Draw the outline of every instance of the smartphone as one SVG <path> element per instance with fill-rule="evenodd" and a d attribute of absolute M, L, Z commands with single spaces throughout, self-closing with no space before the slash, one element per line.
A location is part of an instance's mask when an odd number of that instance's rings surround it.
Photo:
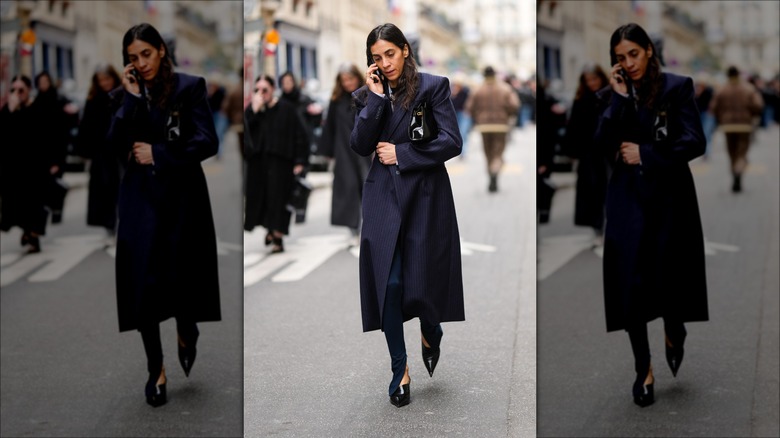
<path fill-rule="evenodd" d="M 376 75 L 380 78 L 378 79 L 375 78 L 373 79 L 375 83 L 379 82 L 381 80 L 384 88 L 387 88 L 387 81 L 385 77 L 383 75 L 380 69 L 376 69 Z M 370 56 L 367 59 L 367 66 L 372 66 L 370 65 L 375 64 L 375 62 Z M 387 90 L 384 91 L 387 92 Z"/>

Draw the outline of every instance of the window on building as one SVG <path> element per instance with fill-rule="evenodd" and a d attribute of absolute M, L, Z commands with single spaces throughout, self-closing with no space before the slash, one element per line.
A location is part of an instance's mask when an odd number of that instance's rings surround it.
<path fill-rule="evenodd" d="M 317 78 L 319 77 L 318 72 L 317 51 L 316 47 L 311 50 L 312 56 L 312 77 Z"/>
<path fill-rule="evenodd" d="M 286 43 L 286 70 L 293 71 L 294 69 L 294 56 L 295 54 L 293 45 L 290 43 Z"/>
<path fill-rule="evenodd" d="M 307 57 L 308 51 L 306 47 L 300 46 L 300 78 L 309 78 L 309 61 Z"/>
<path fill-rule="evenodd" d="M 43 42 L 41 46 L 41 57 L 42 69 L 45 71 L 51 71 L 49 59 L 49 45 L 47 42 Z"/>

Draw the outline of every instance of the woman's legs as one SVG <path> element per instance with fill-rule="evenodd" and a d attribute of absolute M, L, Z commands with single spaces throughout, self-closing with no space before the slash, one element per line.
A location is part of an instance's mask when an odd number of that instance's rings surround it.
<path fill-rule="evenodd" d="M 402 309 L 403 289 L 401 258 L 401 249 L 396 246 L 386 291 L 383 322 L 383 329 L 386 339 L 391 359 L 391 366 L 393 377 L 389 387 L 389 395 L 393 394 L 401 384 L 405 374 L 407 359 L 403 329 L 403 313 Z"/>
<path fill-rule="evenodd" d="M 635 361 L 636 378 L 632 388 L 632 393 L 636 404 L 642 407 L 648 406 L 654 402 L 653 386 L 654 380 L 652 373 L 651 361 L 651 357 L 647 333 L 647 323 L 636 323 L 627 329 L 629 336 Z"/>
<path fill-rule="evenodd" d="M 162 371 L 163 361 L 163 354 L 160 335 L 159 323 L 152 323 L 140 328 L 142 339 L 147 358 L 147 369 L 151 377 L 160 375 Z"/>

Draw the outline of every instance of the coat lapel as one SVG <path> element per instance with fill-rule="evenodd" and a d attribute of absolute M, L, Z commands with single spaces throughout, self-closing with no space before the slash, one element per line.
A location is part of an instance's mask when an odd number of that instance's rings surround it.
<path fill-rule="evenodd" d="M 411 106 L 410 109 L 404 109 L 399 103 L 395 103 L 393 112 L 389 122 L 386 126 L 385 137 L 387 140 L 384 141 L 388 141 L 393 138 L 396 132 L 400 128 L 405 127 L 409 123 L 409 119 L 411 114 L 411 109 L 414 105 Z M 405 120 L 408 122 L 406 124 L 400 123 Z"/>

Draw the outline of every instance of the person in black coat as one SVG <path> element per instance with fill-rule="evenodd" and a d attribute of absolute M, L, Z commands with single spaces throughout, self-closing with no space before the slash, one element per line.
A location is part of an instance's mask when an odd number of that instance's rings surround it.
<path fill-rule="evenodd" d="M 245 194 L 245 208 L 244 229 L 251 232 L 258 224 L 268 230 L 265 240 L 266 245 L 273 244 L 271 253 L 279 253 L 284 251 L 283 236 L 289 233 L 291 214 L 287 207 L 292 195 L 296 176 L 301 174 L 308 162 L 309 150 L 303 122 L 294 105 L 287 101 L 274 96 L 274 79 L 268 76 L 259 76 L 256 81 L 251 103 L 245 110 L 246 135 L 245 142 L 247 166 Z"/>
<path fill-rule="evenodd" d="M 109 93 L 121 85 L 121 79 L 112 65 L 106 64 L 97 67 L 91 79 L 91 85 L 79 129 L 77 140 L 81 154 L 90 160 L 87 211 L 87 224 L 91 226 L 99 226 L 106 229 L 109 239 L 108 246 L 114 246 L 117 221 L 116 214 L 120 177 L 120 164 L 116 154 L 107 144 L 106 138 L 113 117 Z"/>
<path fill-rule="evenodd" d="M 465 320 L 459 233 L 450 181 L 444 162 L 460 154 L 462 144 L 454 108 L 450 99 L 450 87 L 447 78 L 418 72 L 410 45 L 400 29 L 389 23 L 378 26 L 369 33 L 366 44 L 368 63 L 364 86 L 354 93 L 357 115 L 350 142 L 351 149 L 363 156 L 374 155 L 363 189 L 363 219 L 360 256 L 360 287 L 363 331 L 384 330 L 391 359 L 392 378 L 388 391 L 391 403 L 399 408 L 410 402 L 410 380 L 402 324 L 413 317 L 420 317 L 423 362 L 431 377 L 440 355 L 440 344 L 443 334 L 440 322 Z M 433 116 L 437 129 L 430 129 L 430 137 L 423 142 L 411 142 L 410 129 L 414 109 L 416 119 Z"/>
<path fill-rule="evenodd" d="M 607 86 L 609 82 L 606 75 L 599 65 L 592 64 L 583 68 L 568 123 L 564 140 L 566 149 L 578 159 L 574 221 L 575 225 L 592 227 L 596 237 L 596 245 L 601 245 L 603 237 L 604 215 L 604 206 L 607 182 L 607 163 L 600 147 L 593 141 L 599 118 L 599 102 L 596 96 L 596 92 Z"/>
<path fill-rule="evenodd" d="M 703 233 L 694 183 L 688 162 L 704 153 L 706 144 L 698 111 L 695 104 L 692 78 L 662 72 L 654 44 L 640 26 L 632 23 L 617 28 L 610 39 L 610 52 L 613 64 L 609 74 L 611 86 L 599 94 L 607 101 L 596 135 L 596 143 L 603 147 L 613 170 L 608 184 L 604 257 L 604 290 L 607 331 L 627 330 L 634 355 L 636 376 L 632 391 L 635 403 L 643 407 L 654 402 L 653 378 L 647 334 L 647 322 L 659 317 L 664 319 L 666 360 L 675 377 L 682 361 L 686 334 L 684 322 L 708 320 Z"/>
<path fill-rule="evenodd" d="M 331 224 L 338 226 L 345 226 L 349 228 L 353 237 L 358 238 L 361 219 L 361 206 L 363 183 L 367 175 L 370 164 L 370 158 L 355 154 L 349 147 L 350 136 L 355 122 L 355 107 L 353 103 L 351 94 L 359 88 L 362 80 L 362 74 L 355 65 L 344 65 L 338 73 L 322 134 L 319 151 L 324 156 L 335 158 L 332 197 Z"/>
<path fill-rule="evenodd" d="M 45 235 L 48 215 L 45 205 L 46 192 L 49 186 L 51 165 L 45 143 L 39 140 L 42 122 L 31 102 L 30 96 L 32 85 L 31 79 L 21 74 L 12 78 L 8 102 L 0 111 L 0 126 L 7 127 L 2 144 L 3 156 L 0 162 L 0 198 L 2 199 L 0 215 L 0 229 L 7 232 L 14 226 L 20 227 L 23 231 L 21 242 L 27 253 L 36 253 L 41 251 L 40 236 Z"/>
<path fill-rule="evenodd" d="M 141 333 L 146 353 L 149 376 L 145 389 L 147 403 L 156 407 L 166 402 L 166 382 L 158 323 L 171 317 L 176 317 L 179 362 L 188 376 L 194 362 L 199 331 L 196 322 L 221 320 L 218 274 L 216 238 L 207 184 L 200 162 L 217 153 L 218 142 L 207 98 L 206 86 L 204 78 L 174 72 L 168 47 L 156 29 L 145 22 L 129 29 L 123 39 L 123 56 L 125 63 L 121 87 L 110 93 L 118 106 L 114 114 L 108 137 L 125 168 L 119 195 L 119 225 L 117 235 L 116 272 L 119 325 L 120 331 L 138 329 Z"/>

